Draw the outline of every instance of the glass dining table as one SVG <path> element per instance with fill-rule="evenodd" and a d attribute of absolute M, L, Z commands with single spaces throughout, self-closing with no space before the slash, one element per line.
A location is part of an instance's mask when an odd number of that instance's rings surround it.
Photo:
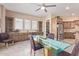
<path fill-rule="evenodd" d="M 54 39 L 47 38 L 43 36 L 38 35 L 34 35 L 33 37 L 35 41 L 39 42 L 41 44 L 46 48 L 52 52 L 52 55 L 56 56 L 67 48 L 71 46 L 71 44 L 61 41 L 57 41 L 56 38 Z"/>

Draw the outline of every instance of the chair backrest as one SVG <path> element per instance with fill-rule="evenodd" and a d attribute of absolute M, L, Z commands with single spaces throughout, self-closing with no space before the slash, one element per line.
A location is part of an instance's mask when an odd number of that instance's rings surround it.
<path fill-rule="evenodd" d="M 31 48 L 35 48 L 35 42 L 33 36 L 34 35 L 30 35 L 30 36 Z"/>
<path fill-rule="evenodd" d="M 49 33 L 47 37 L 51 39 L 54 39 L 54 34 L 53 33 Z"/>
<path fill-rule="evenodd" d="M 0 41 L 5 40 L 9 38 L 9 35 L 6 33 L 0 33 Z"/>
<path fill-rule="evenodd" d="M 79 41 L 77 42 L 76 42 L 71 54 L 73 56 L 78 56 L 79 52 Z"/>

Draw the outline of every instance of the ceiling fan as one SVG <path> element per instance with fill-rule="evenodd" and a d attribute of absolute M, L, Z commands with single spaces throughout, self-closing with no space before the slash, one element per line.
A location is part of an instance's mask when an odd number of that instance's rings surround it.
<path fill-rule="evenodd" d="M 56 7 L 56 5 L 47 5 L 43 3 L 42 5 L 37 5 L 40 6 L 39 8 L 34 11 L 45 10 L 43 11 L 47 12 L 47 8 L 50 7 Z"/>

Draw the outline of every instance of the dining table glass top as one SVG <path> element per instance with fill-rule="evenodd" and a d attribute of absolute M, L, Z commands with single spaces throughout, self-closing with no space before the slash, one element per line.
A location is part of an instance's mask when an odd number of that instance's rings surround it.
<path fill-rule="evenodd" d="M 55 49 L 57 52 L 56 53 L 63 51 L 67 48 L 71 46 L 71 44 L 61 41 L 56 40 L 56 38 L 54 39 L 47 38 L 43 36 L 38 35 L 34 35 L 33 37 L 35 41 L 36 41 L 46 46 L 46 47 L 50 47 Z"/>

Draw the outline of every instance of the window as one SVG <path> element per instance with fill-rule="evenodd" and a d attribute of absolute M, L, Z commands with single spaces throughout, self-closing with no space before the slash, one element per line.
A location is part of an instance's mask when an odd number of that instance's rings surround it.
<path fill-rule="evenodd" d="M 15 18 L 15 30 L 23 30 L 23 19 Z"/>
<path fill-rule="evenodd" d="M 30 31 L 37 31 L 38 29 L 38 21 L 35 21 L 23 19 L 15 18 L 15 24 L 14 22 L 15 26 L 15 30 L 20 30 L 25 31 L 29 30 Z"/>
<path fill-rule="evenodd" d="M 31 30 L 31 21 L 29 20 L 24 20 L 24 29 L 27 30 Z"/>
<path fill-rule="evenodd" d="M 38 22 L 36 21 L 32 21 L 32 30 L 38 30 Z"/>

